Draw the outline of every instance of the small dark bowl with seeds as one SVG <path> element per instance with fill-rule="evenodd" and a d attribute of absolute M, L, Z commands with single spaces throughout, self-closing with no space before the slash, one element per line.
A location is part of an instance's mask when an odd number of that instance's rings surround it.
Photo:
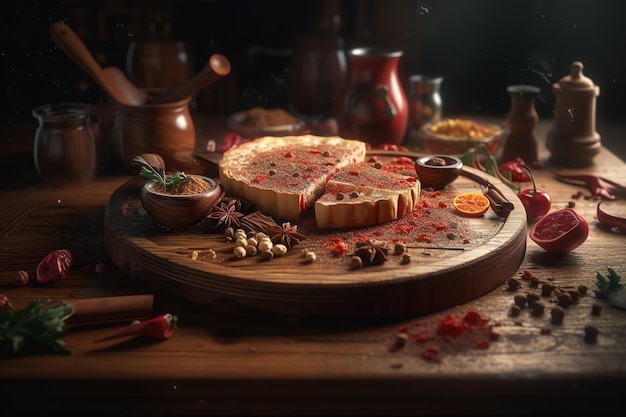
<path fill-rule="evenodd" d="M 418 158 L 415 162 L 415 167 L 417 175 L 423 187 L 427 187 L 435 189 L 442 189 L 453 183 L 461 173 L 463 166 L 463 162 L 457 157 L 445 155 L 431 155 Z"/>

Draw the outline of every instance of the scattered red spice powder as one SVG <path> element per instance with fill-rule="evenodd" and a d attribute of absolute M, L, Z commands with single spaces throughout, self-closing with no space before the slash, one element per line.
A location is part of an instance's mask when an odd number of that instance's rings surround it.
<path fill-rule="evenodd" d="M 493 324 L 476 311 L 469 311 L 465 315 L 449 314 L 433 316 L 408 322 L 400 326 L 393 340 L 397 340 L 400 336 L 407 339 L 407 343 L 403 344 L 401 348 L 417 350 L 416 355 L 427 361 L 440 361 L 443 354 L 474 349 L 489 349 L 491 342 L 499 339 L 499 334 L 492 330 Z M 395 352 L 400 350 L 397 343 L 393 343 L 389 350 Z"/>

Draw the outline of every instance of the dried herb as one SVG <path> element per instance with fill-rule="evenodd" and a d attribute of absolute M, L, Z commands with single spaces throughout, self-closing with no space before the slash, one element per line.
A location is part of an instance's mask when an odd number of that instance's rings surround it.
<path fill-rule="evenodd" d="M 162 158 L 161 158 L 155 154 L 143 154 L 134 157 L 132 161 L 137 164 L 142 165 L 139 174 L 144 178 L 150 180 L 155 180 L 164 187 L 168 191 L 174 186 L 187 179 L 187 175 L 183 172 L 176 172 L 173 174 L 165 174 L 165 167 Z M 152 163 L 148 162 L 147 157 Z"/>
<path fill-rule="evenodd" d="M 63 341 L 65 321 L 74 314 L 74 307 L 70 304 L 62 303 L 49 307 L 50 300 L 42 301 L 38 299 L 33 299 L 28 306 L 20 310 L 15 310 L 7 300 L 4 308 L 0 309 L 0 354 L 9 355 L 36 353 L 53 353 L 66 354 L 70 353 L 65 347 L 65 342 Z"/>

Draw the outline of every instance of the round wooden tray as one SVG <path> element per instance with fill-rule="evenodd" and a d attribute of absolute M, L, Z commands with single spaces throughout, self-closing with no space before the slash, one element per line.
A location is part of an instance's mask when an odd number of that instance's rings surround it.
<path fill-rule="evenodd" d="M 236 260 L 232 256 L 233 247 L 209 220 L 190 230 L 172 232 L 159 227 L 144 211 L 139 200 L 139 191 L 143 183 L 141 178 L 131 180 L 113 193 L 105 209 L 105 239 L 108 252 L 114 263 L 155 293 L 165 291 L 177 294 L 193 302 L 215 307 L 227 305 L 285 315 L 357 319 L 401 319 L 423 315 L 468 302 L 489 292 L 501 285 L 516 272 L 524 257 L 526 248 L 526 214 L 516 194 L 496 179 L 472 168 L 463 168 L 474 174 L 486 178 L 502 192 L 516 207 L 505 220 L 489 210 L 482 218 L 460 217 L 451 207 L 452 197 L 463 192 L 481 192 L 477 183 L 461 176 L 443 192 L 421 191 L 422 204 L 410 221 L 415 230 L 409 234 L 404 226 L 395 222 L 373 228 L 328 233 L 307 228 L 313 222 L 306 215 L 298 229 L 308 236 L 284 256 L 263 262 L 258 256 Z M 348 267 L 348 256 L 336 256 L 331 253 L 332 243 L 339 239 L 351 249 L 357 240 L 369 238 L 379 240 L 381 231 L 401 239 L 410 239 L 408 244 L 411 263 L 403 263 L 400 256 L 390 255 L 382 265 L 353 270 Z M 317 261 L 306 265 L 302 254 L 304 248 L 317 252 Z"/>

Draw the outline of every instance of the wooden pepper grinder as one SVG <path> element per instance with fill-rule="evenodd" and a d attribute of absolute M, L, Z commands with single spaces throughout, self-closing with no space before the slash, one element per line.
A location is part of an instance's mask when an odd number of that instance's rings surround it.
<path fill-rule="evenodd" d="M 599 87 L 595 85 L 592 80 L 583 75 L 583 64 L 577 61 L 572 63 L 570 75 L 563 77 L 559 83 L 553 84 L 553 92 L 556 96 L 553 126 L 547 137 L 547 147 L 551 153 L 551 160 L 557 164 L 572 167 L 581 167 L 591 165 L 594 157 L 600 152 L 600 136 L 595 130 L 596 98 L 599 94 Z"/>
<path fill-rule="evenodd" d="M 530 85 L 512 85 L 507 88 L 511 101 L 511 107 L 507 116 L 507 120 L 509 128 L 509 133 L 506 139 L 502 154 L 502 161 L 508 161 L 520 158 L 529 165 L 534 166 L 539 165 L 538 156 L 538 145 L 537 138 L 534 131 L 538 121 L 538 115 L 535 108 L 535 100 L 541 91 L 538 87 Z"/>

